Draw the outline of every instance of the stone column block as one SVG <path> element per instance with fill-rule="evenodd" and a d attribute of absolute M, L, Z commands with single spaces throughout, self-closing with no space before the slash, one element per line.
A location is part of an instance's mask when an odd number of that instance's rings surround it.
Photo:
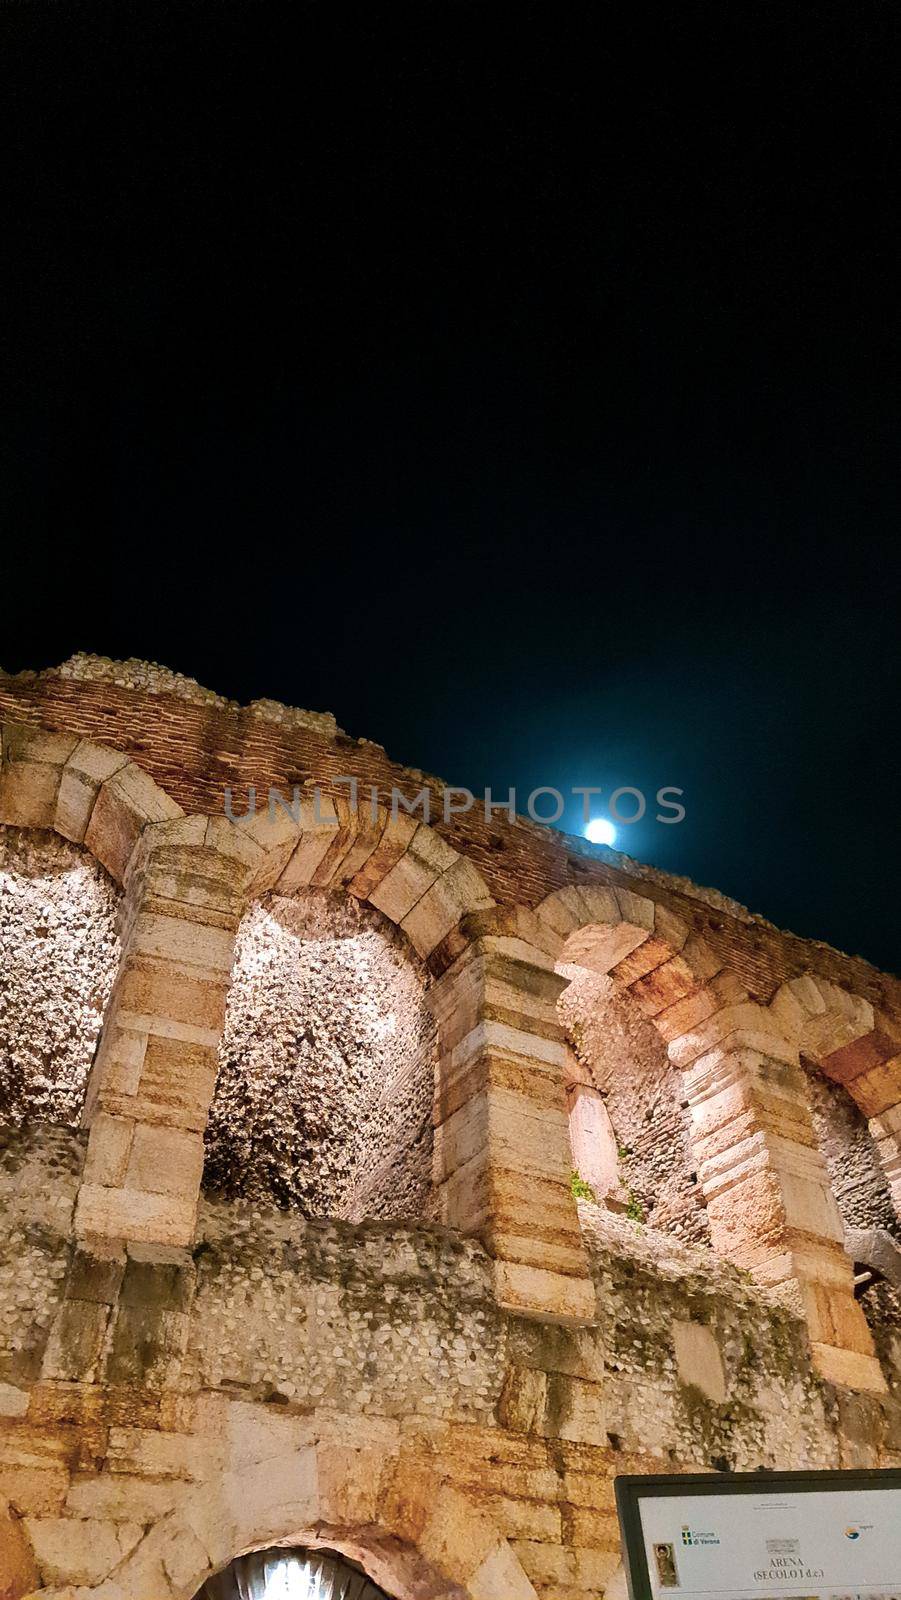
<path fill-rule="evenodd" d="M 432 1000 L 439 1027 L 441 1051 L 435 1113 L 435 1174 L 444 1222 L 481 1236 L 494 1259 L 497 1291 L 502 1304 L 521 1313 L 556 1321 L 581 1323 L 594 1317 L 595 1302 L 570 1185 L 572 1162 L 564 1081 L 567 1053 L 555 1006 L 564 981 L 543 964 L 514 959 L 488 939 L 463 954 L 434 987 Z"/>

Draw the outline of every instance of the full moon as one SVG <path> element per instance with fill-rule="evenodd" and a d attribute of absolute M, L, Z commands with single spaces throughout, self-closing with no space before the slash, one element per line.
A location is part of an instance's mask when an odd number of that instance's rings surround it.
<path fill-rule="evenodd" d="M 616 838 L 616 829 L 611 821 L 604 818 L 594 818 L 589 821 L 585 828 L 585 836 L 590 842 L 611 846 L 615 844 Z"/>

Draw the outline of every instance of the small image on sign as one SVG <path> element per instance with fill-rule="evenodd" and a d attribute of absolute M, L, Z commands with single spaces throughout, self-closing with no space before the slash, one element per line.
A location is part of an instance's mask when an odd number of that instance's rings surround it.
<path fill-rule="evenodd" d="M 680 1583 L 676 1565 L 674 1544 L 670 1543 L 658 1543 L 653 1546 L 654 1554 L 660 1586 L 667 1588 L 679 1587 Z"/>

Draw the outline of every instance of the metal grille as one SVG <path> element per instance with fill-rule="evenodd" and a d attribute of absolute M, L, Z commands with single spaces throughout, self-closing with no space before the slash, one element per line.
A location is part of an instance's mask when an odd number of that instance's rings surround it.
<path fill-rule="evenodd" d="M 328 1551 L 272 1548 L 237 1558 L 222 1572 L 207 1581 L 194 1600 L 390 1600 L 385 1592 L 372 1583 L 363 1571 L 340 1556 Z"/>

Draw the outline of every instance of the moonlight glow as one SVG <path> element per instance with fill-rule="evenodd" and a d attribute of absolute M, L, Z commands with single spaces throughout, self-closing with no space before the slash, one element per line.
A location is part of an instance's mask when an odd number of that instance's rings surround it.
<path fill-rule="evenodd" d="M 613 846 L 616 840 L 616 829 L 612 822 L 605 818 L 592 818 L 585 827 L 585 836 L 590 842 Z"/>

